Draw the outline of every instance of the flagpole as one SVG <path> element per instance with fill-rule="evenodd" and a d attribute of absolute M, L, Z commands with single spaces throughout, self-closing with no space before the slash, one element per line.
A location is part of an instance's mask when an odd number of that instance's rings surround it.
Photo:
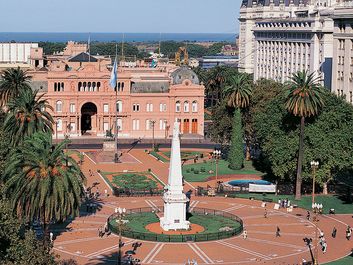
<path fill-rule="evenodd" d="M 118 123 L 118 107 L 117 103 L 118 103 L 117 83 L 117 79 L 116 78 L 115 85 L 115 163 L 119 163 L 120 162 L 119 158 L 118 149 L 118 130 L 119 132 Z M 115 61 L 117 64 L 117 45 L 116 43 L 116 48 Z M 117 67 L 116 70 L 117 72 Z"/>

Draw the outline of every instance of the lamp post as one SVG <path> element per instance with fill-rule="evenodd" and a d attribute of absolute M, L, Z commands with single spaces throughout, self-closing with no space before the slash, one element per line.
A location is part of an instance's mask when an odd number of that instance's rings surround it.
<path fill-rule="evenodd" d="M 319 221 L 318 218 L 318 214 L 321 209 L 322 211 L 322 204 L 319 204 L 315 203 L 315 186 L 316 180 L 315 182 L 316 174 L 316 169 L 318 168 L 319 164 L 319 162 L 317 161 L 311 161 L 310 165 L 311 165 L 312 170 L 313 174 L 312 199 L 312 209 L 314 214 L 313 219 L 313 221 L 315 225 L 315 238 L 314 243 L 315 249 L 313 263 L 316 265 L 318 264 L 318 226 L 317 222 Z"/>
<path fill-rule="evenodd" d="M 152 120 L 151 119 L 150 124 L 152 128 L 152 151 L 155 151 L 155 142 L 154 133 L 155 125 L 156 121 L 155 120 Z"/>
<path fill-rule="evenodd" d="M 122 256 L 121 253 L 121 249 L 124 245 L 124 243 L 122 241 L 122 232 L 121 234 L 123 222 L 122 218 L 125 216 L 126 210 L 125 208 L 117 207 L 119 208 L 115 208 L 115 212 L 118 218 L 118 222 L 119 236 L 118 255 L 118 257 L 117 264 L 120 265 L 122 264 L 122 259 L 121 261 Z"/>
<path fill-rule="evenodd" d="M 312 206 L 315 202 L 315 184 L 316 172 L 317 167 L 318 169 L 319 162 L 317 161 L 311 161 L 311 166 L 313 173 L 312 195 Z"/>
<path fill-rule="evenodd" d="M 212 154 L 212 156 L 215 160 L 216 166 L 216 182 L 218 179 L 218 165 L 219 159 L 220 159 L 222 154 L 220 150 L 214 150 Z"/>

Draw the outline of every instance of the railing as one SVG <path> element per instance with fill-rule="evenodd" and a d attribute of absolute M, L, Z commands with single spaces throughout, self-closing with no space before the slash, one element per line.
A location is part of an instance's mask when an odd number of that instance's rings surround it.
<path fill-rule="evenodd" d="M 113 195 L 119 197 L 136 197 L 155 196 L 163 196 L 163 194 L 164 190 L 160 189 L 155 189 L 141 190 L 123 189 L 115 187 L 113 187 Z"/>
<path fill-rule="evenodd" d="M 172 235 L 160 234 L 145 232 L 138 232 L 127 229 L 122 229 L 121 233 L 123 237 L 125 237 L 142 240 L 148 241 L 165 242 L 194 242 L 207 241 L 218 240 L 232 237 L 241 234 L 243 230 L 243 222 L 238 216 L 219 210 L 203 208 L 194 208 L 189 212 L 201 215 L 209 215 L 220 216 L 234 220 L 238 222 L 241 225 L 228 231 L 224 231 L 209 233 L 203 233 L 183 235 Z M 137 213 L 154 212 L 152 213 L 162 212 L 164 208 L 160 207 L 153 208 L 145 207 L 146 208 L 127 209 L 126 215 Z M 108 219 L 108 227 L 113 233 L 118 234 L 119 232 L 118 227 L 111 224 L 111 221 L 118 218 L 118 214 L 112 214 Z"/>

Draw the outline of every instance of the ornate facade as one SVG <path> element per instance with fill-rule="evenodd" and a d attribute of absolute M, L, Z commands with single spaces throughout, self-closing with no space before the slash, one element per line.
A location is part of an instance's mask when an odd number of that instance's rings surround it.
<path fill-rule="evenodd" d="M 204 86 L 200 83 L 196 74 L 186 67 L 179 67 L 165 63 L 155 68 L 151 68 L 143 62 L 137 62 L 132 65 L 118 67 L 117 94 L 109 85 L 111 66 L 111 59 L 98 56 L 92 56 L 85 52 L 72 49 L 74 55 L 68 55 L 68 47 L 63 54 L 50 56 L 46 67 L 38 68 L 30 73 L 33 77 L 33 86 L 45 93 L 45 97 L 54 109 L 52 114 L 56 122 L 55 131 L 55 137 L 61 138 L 67 135 L 71 137 L 85 136 L 94 137 L 103 137 L 111 130 L 114 134 L 115 126 L 115 108 L 118 108 L 118 118 L 119 138 L 152 138 L 153 134 L 155 138 L 167 138 L 171 136 L 171 126 L 177 119 L 181 124 L 181 130 L 184 135 L 203 137 L 204 115 Z"/>

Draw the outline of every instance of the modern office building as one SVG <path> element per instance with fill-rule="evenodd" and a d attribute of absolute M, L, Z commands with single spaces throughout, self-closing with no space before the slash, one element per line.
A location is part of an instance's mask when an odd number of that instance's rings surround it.
<path fill-rule="evenodd" d="M 332 91 L 338 95 L 344 96 L 349 103 L 353 103 L 353 31 L 353 1 L 345 1 L 336 7 L 334 13 L 333 18 L 334 22 L 333 45 L 333 66 Z"/>

